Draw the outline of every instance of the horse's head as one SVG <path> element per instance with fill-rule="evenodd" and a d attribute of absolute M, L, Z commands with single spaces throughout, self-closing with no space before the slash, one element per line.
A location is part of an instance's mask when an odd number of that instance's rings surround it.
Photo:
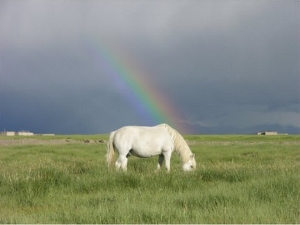
<path fill-rule="evenodd" d="M 193 155 L 190 155 L 190 157 L 188 161 L 184 163 L 182 167 L 184 171 L 191 171 L 196 169 L 196 167 L 195 154 L 191 154 Z"/>

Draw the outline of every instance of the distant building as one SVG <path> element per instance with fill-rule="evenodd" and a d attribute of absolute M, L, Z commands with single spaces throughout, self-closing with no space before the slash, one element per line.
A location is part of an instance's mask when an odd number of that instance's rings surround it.
<path fill-rule="evenodd" d="M 257 135 L 278 135 L 278 132 L 276 131 L 266 131 L 262 132 L 258 132 Z"/>
<path fill-rule="evenodd" d="M 22 130 L 23 131 L 14 132 L 16 131 L 6 131 L 0 132 L 0 135 L 5 136 L 31 136 L 35 135 L 50 136 L 54 136 L 56 135 L 51 133 L 43 134 L 35 134 L 31 132 Z"/>
<path fill-rule="evenodd" d="M 6 132 L 1 132 L 1 135 L 6 136 L 15 136 L 15 132 L 13 131 L 4 131 Z"/>
<path fill-rule="evenodd" d="M 49 134 L 51 133 L 47 134 L 42 134 L 42 136 L 55 136 L 55 134 Z"/>
<path fill-rule="evenodd" d="M 34 133 L 27 131 L 18 131 L 17 134 L 19 136 L 33 136 L 34 134 Z"/>

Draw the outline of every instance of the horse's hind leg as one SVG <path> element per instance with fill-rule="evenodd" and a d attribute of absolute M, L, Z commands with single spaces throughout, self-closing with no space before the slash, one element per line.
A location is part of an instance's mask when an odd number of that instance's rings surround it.
<path fill-rule="evenodd" d="M 124 171 L 127 171 L 127 167 L 128 157 L 127 159 L 126 155 L 119 155 L 118 159 L 115 164 L 117 170 L 121 169 L 120 168 Z"/>
<path fill-rule="evenodd" d="M 123 160 L 122 165 L 121 163 L 121 168 L 123 171 L 127 171 L 127 165 L 128 159 L 126 156 Z"/>
<path fill-rule="evenodd" d="M 115 167 L 117 171 L 118 170 L 121 168 L 121 163 L 119 162 L 119 158 L 115 163 Z"/>

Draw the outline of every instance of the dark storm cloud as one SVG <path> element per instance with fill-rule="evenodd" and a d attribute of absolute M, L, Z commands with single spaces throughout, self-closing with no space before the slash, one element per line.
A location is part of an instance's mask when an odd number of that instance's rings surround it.
<path fill-rule="evenodd" d="M 206 133 L 227 133 L 254 132 L 262 127 L 300 133 L 299 97 L 299 1 L 117 1 L 66 1 L 62 2 L 38 1 L 11 1 L 0 2 L 1 80 L 1 129 L 27 129 L 37 132 L 72 133 L 94 133 L 107 132 L 122 125 L 144 123 L 122 97 L 97 60 L 86 44 L 92 40 L 112 49 L 120 47 L 145 70 L 154 82 L 184 114 L 184 118 L 179 118 L 181 122 L 189 124 L 197 132 Z"/>

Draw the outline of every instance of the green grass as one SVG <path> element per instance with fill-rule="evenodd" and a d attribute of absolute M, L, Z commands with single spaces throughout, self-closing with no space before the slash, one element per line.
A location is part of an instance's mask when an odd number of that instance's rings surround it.
<path fill-rule="evenodd" d="M 105 143 L 93 143 L 85 144 L 81 141 L 87 139 L 92 140 L 107 139 L 107 135 L 95 135 L 85 136 L 77 135 L 75 136 L 43 137 L 28 137 L 32 139 L 46 140 L 59 139 L 73 140 L 78 142 L 65 142 L 58 144 L 39 144 L 0 146 L 0 223 L 300 223 L 300 136 L 254 136 L 249 135 L 187 136 L 186 138 L 192 150 L 196 154 L 197 170 L 191 173 L 182 172 L 179 158 L 175 153 L 172 158 L 170 174 L 163 171 L 155 172 L 157 157 L 147 159 L 129 158 L 127 174 L 107 169 L 105 161 Z M 1 140 L 15 138 L 1 137 Z"/>

